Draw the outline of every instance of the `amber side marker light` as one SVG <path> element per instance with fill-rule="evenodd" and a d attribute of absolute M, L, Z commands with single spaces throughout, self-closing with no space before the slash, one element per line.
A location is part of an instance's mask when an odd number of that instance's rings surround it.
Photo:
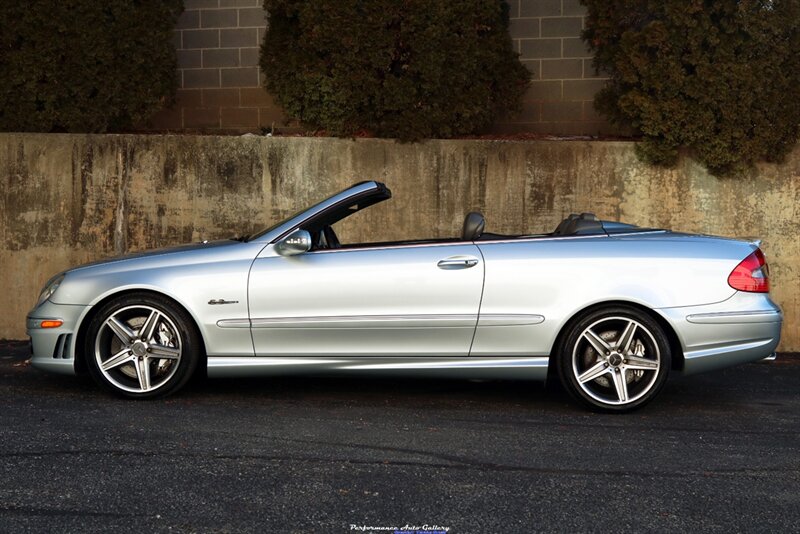
<path fill-rule="evenodd" d="M 45 320 L 41 322 L 40 327 L 43 328 L 57 328 L 63 325 L 63 321 L 59 320 Z"/>

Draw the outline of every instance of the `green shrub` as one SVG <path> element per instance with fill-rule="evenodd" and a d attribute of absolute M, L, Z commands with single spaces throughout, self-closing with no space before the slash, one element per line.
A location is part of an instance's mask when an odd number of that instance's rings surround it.
<path fill-rule="evenodd" d="M 261 64 L 267 80 L 267 88 L 287 112 L 309 125 L 326 129 L 330 134 L 347 136 L 363 129 L 382 137 L 395 137 L 406 140 L 472 133 L 490 125 L 494 119 L 517 109 L 528 82 L 529 74 L 513 50 L 508 31 L 508 7 L 502 0 L 264 0 L 270 24 L 261 50 Z"/>
<path fill-rule="evenodd" d="M 8 131 L 40 131 L 99 132 L 127 128 L 142 121 L 169 101 L 176 88 L 176 62 L 172 31 L 182 8 L 182 0 L 143 1 L 131 0 L 32 0 L 24 2 L 0 2 L 0 129 Z"/>
<path fill-rule="evenodd" d="M 800 0 L 583 0 L 589 11 L 583 37 L 595 53 L 595 66 L 611 75 L 611 80 L 595 99 L 596 108 L 615 122 L 634 126 L 644 137 L 637 150 L 645 160 L 662 165 L 674 165 L 680 148 L 685 148 L 717 175 L 737 172 L 759 160 L 779 161 L 793 148 L 800 132 Z"/>

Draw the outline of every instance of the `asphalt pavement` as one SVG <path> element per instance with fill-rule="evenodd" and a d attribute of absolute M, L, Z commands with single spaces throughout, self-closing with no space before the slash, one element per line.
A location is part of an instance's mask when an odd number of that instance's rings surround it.
<path fill-rule="evenodd" d="M 800 527 L 800 356 L 781 354 L 776 362 L 744 365 L 724 371 L 690 377 L 674 374 L 658 399 L 648 407 L 629 415 L 598 415 L 573 405 L 564 393 L 526 382 L 321 378 L 288 378 L 197 381 L 181 394 L 161 401 L 134 402 L 113 398 L 97 389 L 89 378 L 48 375 L 26 365 L 27 344 L 0 342 L 0 532 L 229 532 L 328 533 L 387 532 L 404 527 L 466 533 L 698 531 L 731 532 L 797 532 Z"/>

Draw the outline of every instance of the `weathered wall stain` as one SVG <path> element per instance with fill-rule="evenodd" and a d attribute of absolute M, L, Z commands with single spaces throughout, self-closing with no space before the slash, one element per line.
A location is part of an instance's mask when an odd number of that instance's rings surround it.
<path fill-rule="evenodd" d="M 46 278 L 70 266 L 120 253 L 180 243 L 252 233 L 354 182 L 369 179 L 385 181 L 394 191 L 395 199 L 355 215 L 341 230 L 342 241 L 375 241 L 458 236 L 464 215 L 473 208 L 485 212 L 488 231 L 507 234 L 549 232 L 570 212 L 593 211 L 603 218 L 684 231 L 723 235 L 761 237 L 772 270 L 773 296 L 786 313 L 781 350 L 800 351 L 800 149 L 782 165 L 763 165 L 743 179 L 721 179 L 710 176 L 692 160 L 684 159 L 675 170 L 652 168 L 637 162 L 630 142 L 520 142 L 460 140 L 399 144 L 392 141 L 309 138 L 0 134 L 0 288 L 4 313 L 0 314 L 0 338 L 23 338 L 25 316 Z"/>

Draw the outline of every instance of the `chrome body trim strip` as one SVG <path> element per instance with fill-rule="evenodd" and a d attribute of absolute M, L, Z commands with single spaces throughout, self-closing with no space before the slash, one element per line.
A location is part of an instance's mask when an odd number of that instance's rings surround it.
<path fill-rule="evenodd" d="M 216 325 L 221 328 L 250 328 L 251 324 L 249 319 L 245 318 L 236 318 L 234 319 L 226 319 L 217 321 Z"/>
<path fill-rule="evenodd" d="M 535 325 L 544 322 L 545 316 L 534 314 L 480 314 L 478 322 L 478 327 L 487 326 L 510 326 Z"/>
<path fill-rule="evenodd" d="M 544 316 L 535 314 L 483 314 L 479 317 L 471 314 L 457 315 L 430 315 L 418 314 L 416 315 L 377 316 L 339 316 L 255 318 L 251 320 L 243 318 L 228 319 L 217 321 L 217 326 L 221 328 L 297 328 L 377 328 L 461 327 L 469 326 L 489 326 L 512 326 L 541 324 L 545 320 Z"/>
<path fill-rule="evenodd" d="M 408 243 L 388 245 L 362 246 L 354 246 L 350 248 L 324 249 L 313 250 L 306 253 L 307 254 L 321 255 L 324 254 L 342 254 L 350 252 L 385 250 L 437 247 L 459 246 L 470 245 L 475 245 L 476 242 L 459 240 L 460 241 L 442 242 L 432 242 L 416 243 L 412 242 Z"/>
<path fill-rule="evenodd" d="M 251 320 L 252 328 L 389 328 L 450 327 L 474 327 L 477 321 L 477 315 L 468 314 L 460 315 L 420 315 L 370 316 L 361 315 L 347 316 L 278 317 L 270 318 L 255 318 Z"/>
<path fill-rule="evenodd" d="M 782 315 L 779 311 L 769 310 L 756 310 L 752 311 L 719 312 L 687 315 L 686 319 L 688 322 L 698 324 L 730 324 L 753 323 L 767 323 L 780 322 L 782 319 Z"/>
<path fill-rule="evenodd" d="M 434 241 L 421 243 L 416 243 L 412 242 L 387 245 L 383 245 L 377 244 L 373 246 L 354 246 L 350 248 L 328 249 L 313 250 L 306 254 L 320 254 L 343 253 L 358 251 L 403 249 L 404 248 L 441 247 L 458 245 L 473 244 L 479 247 L 483 245 L 501 243 L 524 243 L 534 241 L 559 241 L 567 239 L 572 240 L 585 240 L 603 238 L 609 238 L 607 234 L 603 233 L 601 234 L 566 236 L 552 236 L 548 234 L 527 236 L 509 239 L 466 241 L 461 240 L 449 242 L 447 241 L 438 242 Z M 636 234 L 645 234 L 651 232 L 636 232 Z M 630 234 L 614 234 L 615 237 Z"/>

